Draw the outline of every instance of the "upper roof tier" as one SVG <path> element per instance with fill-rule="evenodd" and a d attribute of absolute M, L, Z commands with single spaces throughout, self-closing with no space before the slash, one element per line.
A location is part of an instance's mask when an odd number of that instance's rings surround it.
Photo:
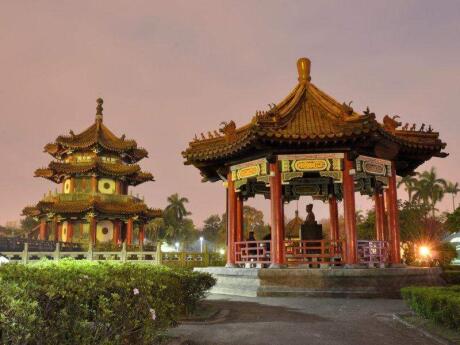
<path fill-rule="evenodd" d="M 403 175 L 411 172 L 422 163 L 434 156 L 445 157 L 446 153 L 442 152 L 446 145 L 439 138 L 439 133 L 433 131 L 431 127 L 425 129 L 424 123 L 417 129 L 416 125 L 400 127 L 399 116 L 385 116 L 382 123 L 377 122 L 375 114 L 366 109 L 361 115 L 353 110 L 350 104 L 340 103 L 326 94 L 310 82 L 310 60 L 302 58 L 298 60 L 298 83 L 285 99 L 277 104 L 271 104 L 268 111 L 257 111 L 248 125 L 237 128 L 234 121 L 223 122 L 219 131 L 208 132 L 207 136 L 201 133 L 201 138 L 195 137 L 183 154 L 186 164 L 192 164 L 199 168 L 206 179 L 214 180 L 218 179 L 218 170 L 224 165 L 270 154 L 329 151 L 351 151 L 397 161 L 397 169 L 399 174 Z"/>
<path fill-rule="evenodd" d="M 79 134 L 76 134 L 71 130 L 69 135 L 62 135 L 57 138 L 54 143 L 49 143 L 44 147 L 44 151 L 49 153 L 56 158 L 60 158 L 64 155 L 73 151 L 83 151 L 92 149 L 97 146 L 102 150 L 114 153 L 121 156 L 123 160 L 129 163 L 134 163 L 148 156 L 147 150 L 137 147 L 136 141 L 132 140 L 127 140 L 124 135 L 118 137 L 109 130 L 103 123 L 102 105 L 103 101 L 100 97 L 97 102 L 95 123 Z"/>

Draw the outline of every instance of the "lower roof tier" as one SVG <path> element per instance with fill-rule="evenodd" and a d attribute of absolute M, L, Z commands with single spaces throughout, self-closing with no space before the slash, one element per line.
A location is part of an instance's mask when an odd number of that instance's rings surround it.
<path fill-rule="evenodd" d="M 153 219 L 162 216 L 162 210 L 149 208 L 145 203 L 141 201 L 131 200 L 119 202 L 117 201 L 107 201 L 96 197 L 88 200 L 80 200 L 62 201 L 57 199 L 53 200 L 46 199 L 41 201 L 35 206 L 24 208 L 23 215 L 28 216 L 38 217 L 51 214 L 60 215 L 79 215 L 84 216 L 89 213 L 92 213 L 108 215 L 135 216 L 141 217 L 147 219 Z"/>

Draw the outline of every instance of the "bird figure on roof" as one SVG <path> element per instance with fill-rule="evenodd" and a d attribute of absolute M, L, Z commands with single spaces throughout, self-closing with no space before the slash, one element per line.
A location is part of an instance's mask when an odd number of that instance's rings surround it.
<path fill-rule="evenodd" d="M 416 129 L 416 124 L 415 123 L 411 126 L 410 131 L 415 131 Z"/>
<path fill-rule="evenodd" d="M 216 130 L 214 130 L 214 136 L 216 137 L 220 137 L 220 133 Z"/>
<path fill-rule="evenodd" d="M 210 139 L 214 138 L 213 133 L 212 135 L 211 131 L 208 131 L 207 134 L 208 134 L 208 138 Z"/>
<path fill-rule="evenodd" d="M 343 111 L 346 115 L 352 115 L 354 110 L 351 106 L 351 105 L 353 102 L 354 101 L 350 101 L 347 105 L 345 102 L 342 103 Z"/>
<path fill-rule="evenodd" d="M 364 115 L 369 116 L 375 118 L 376 114 L 370 111 L 369 106 L 367 106 L 365 111 L 363 113 Z"/>
<path fill-rule="evenodd" d="M 422 123 L 422 124 L 419 130 L 420 132 L 424 132 L 425 130 L 425 123 Z"/>
<path fill-rule="evenodd" d="M 409 123 L 406 122 L 404 126 L 403 125 L 402 130 L 407 131 L 409 128 Z"/>
<path fill-rule="evenodd" d="M 126 137 L 124 133 L 121 137 L 121 140 L 124 141 Z"/>
<path fill-rule="evenodd" d="M 73 130 L 70 130 L 69 132 L 72 137 L 75 137 L 75 132 L 74 134 Z"/>
<path fill-rule="evenodd" d="M 431 125 L 429 125 L 427 132 L 430 133 L 434 132 L 433 131 L 433 129 Z"/>
<path fill-rule="evenodd" d="M 194 141 L 198 141 L 199 140 L 197 136 L 197 134 L 195 134 L 194 139 Z"/>
<path fill-rule="evenodd" d="M 202 140 L 206 140 L 206 138 L 204 134 L 202 132 L 201 134 L 201 138 Z"/>

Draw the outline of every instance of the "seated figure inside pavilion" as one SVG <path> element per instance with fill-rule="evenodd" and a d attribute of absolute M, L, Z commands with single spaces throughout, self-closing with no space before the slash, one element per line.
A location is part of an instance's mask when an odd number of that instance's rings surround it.
<path fill-rule="evenodd" d="M 239 127 L 232 121 L 222 122 L 220 130 L 212 130 L 195 137 L 183 153 L 186 165 L 192 165 L 200 170 L 204 182 L 222 181 L 227 190 L 227 250 L 227 266 L 244 266 L 248 262 L 275 267 L 315 261 L 323 264 L 355 267 L 363 264 L 385 266 L 401 264 L 396 182 L 396 177 L 412 174 L 416 168 L 431 158 L 448 156 L 443 150 L 446 145 L 431 126 L 402 124 L 397 116 L 385 115 L 380 123 L 368 108 L 360 114 L 347 102 L 340 103 L 315 86 L 311 81 L 309 59 L 302 58 L 297 61 L 298 83 L 286 98 L 277 104 L 270 104 L 268 110 L 256 112 L 245 125 Z M 321 200 L 329 206 L 330 226 L 328 237 L 323 239 L 315 221 L 311 219 L 304 227 L 315 228 L 318 236 L 311 238 L 307 236 L 296 236 L 294 229 L 299 227 L 299 218 L 289 224 L 286 233 L 284 221 L 284 205 L 302 196 L 311 196 L 315 200 Z M 244 201 L 257 195 L 264 195 L 271 203 L 271 231 L 270 242 L 260 241 L 257 252 L 248 249 L 242 215 Z M 376 219 L 375 240 L 357 238 L 355 200 L 355 192 L 372 197 L 375 205 Z M 338 218 L 338 204 L 341 200 L 343 205 L 344 231 L 340 232 Z"/>
<path fill-rule="evenodd" d="M 35 176 L 45 178 L 61 185 L 60 192 L 45 194 L 43 199 L 32 207 L 26 207 L 23 211 L 24 215 L 35 217 L 40 223 L 37 234 L 39 239 L 64 242 L 109 243 L 118 244 L 124 241 L 128 244 L 143 243 L 145 224 L 156 217 L 161 216 L 161 210 L 148 208 L 143 200 L 129 193 L 128 187 L 155 180 L 151 173 L 141 171 L 140 166 L 136 163 L 148 155 L 147 150 L 137 147 L 135 140 L 127 140 L 124 135 L 117 137 L 103 124 L 103 100 L 98 98 L 95 122 L 81 134 L 76 134 L 71 130 L 69 135 L 58 137 L 54 143 L 47 144 L 43 150 L 55 158 L 46 168 L 36 170 Z"/>

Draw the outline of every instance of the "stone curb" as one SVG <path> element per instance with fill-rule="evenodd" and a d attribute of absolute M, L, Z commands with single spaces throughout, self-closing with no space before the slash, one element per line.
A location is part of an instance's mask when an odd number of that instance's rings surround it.
<path fill-rule="evenodd" d="M 446 339 L 442 338 L 427 331 L 421 327 L 413 325 L 402 318 L 401 316 L 406 315 L 412 315 L 412 313 L 407 313 L 403 314 L 393 314 L 393 319 L 397 321 L 407 327 L 413 329 L 430 339 L 441 345 L 456 345 L 456 344 Z"/>

